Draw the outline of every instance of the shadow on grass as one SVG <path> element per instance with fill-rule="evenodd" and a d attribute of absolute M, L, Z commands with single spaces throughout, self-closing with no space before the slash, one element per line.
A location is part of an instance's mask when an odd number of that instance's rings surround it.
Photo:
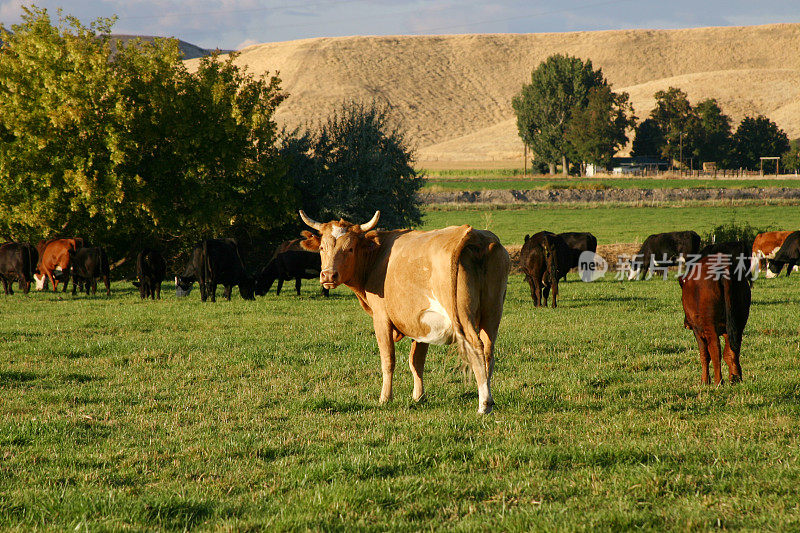
<path fill-rule="evenodd" d="M 352 413 L 365 411 L 369 409 L 366 405 L 355 401 L 343 401 L 327 398 L 312 398 L 301 403 L 303 409 L 312 411 L 325 412 L 330 414 L 341 413 Z"/>
<path fill-rule="evenodd" d="M 163 501 L 151 501 L 145 505 L 144 514 L 147 521 L 161 528 L 169 530 L 191 530 L 213 514 L 214 508 L 212 502 L 187 500 L 170 497 Z"/>
<path fill-rule="evenodd" d="M 19 386 L 27 382 L 34 380 L 38 377 L 35 373 L 22 371 L 0 371 L 0 387 L 14 387 Z"/>

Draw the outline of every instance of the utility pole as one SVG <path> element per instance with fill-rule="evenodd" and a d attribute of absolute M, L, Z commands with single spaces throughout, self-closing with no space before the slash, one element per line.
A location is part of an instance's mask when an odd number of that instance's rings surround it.
<path fill-rule="evenodd" d="M 683 169 L 682 148 L 682 144 L 683 132 L 680 132 L 679 137 L 680 141 L 679 156 L 681 170 L 681 174 L 683 177 Z"/>

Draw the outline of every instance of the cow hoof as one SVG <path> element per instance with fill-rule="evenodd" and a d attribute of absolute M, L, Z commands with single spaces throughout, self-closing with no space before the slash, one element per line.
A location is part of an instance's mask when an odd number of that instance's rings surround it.
<path fill-rule="evenodd" d="M 412 394 L 412 400 L 416 403 L 425 403 L 427 400 L 427 394 L 423 392 L 419 397 L 414 397 Z"/>
<path fill-rule="evenodd" d="M 494 403 L 488 403 L 486 404 L 480 405 L 478 409 L 478 414 L 485 415 L 489 414 L 492 412 Z"/>

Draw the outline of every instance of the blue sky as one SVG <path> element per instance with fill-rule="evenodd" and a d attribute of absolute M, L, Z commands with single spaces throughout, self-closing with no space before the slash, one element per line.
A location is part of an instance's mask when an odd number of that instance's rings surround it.
<path fill-rule="evenodd" d="M 86 22 L 102 16 L 119 16 L 114 32 L 177 37 L 202 47 L 232 49 L 256 43 L 326 36 L 418 34 L 495 33 L 525 33 L 644 28 L 660 29 L 711 26 L 751 25 L 784 22 L 800 22 L 800 0 L 675 0 L 666 2 L 647 0 L 510 0 L 493 2 L 473 0 L 106 0 L 85 1 L 67 0 L 38 0 L 35 5 L 53 10 L 60 8 Z M 0 21 L 7 26 L 20 21 L 21 7 L 30 3 L 19 0 L 0 0 Z"/>

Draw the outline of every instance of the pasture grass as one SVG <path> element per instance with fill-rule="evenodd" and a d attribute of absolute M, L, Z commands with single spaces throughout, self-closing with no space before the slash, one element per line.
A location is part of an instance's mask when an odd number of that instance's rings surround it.
<path fill-rule="evenodd" d="M 476 207 L 427 209 L 421 229 L 431 229 L 454 225 L 469 224 L 476 228 L 493 230 L 505 245 L 523 244 L 525 235 L 547 230 L 558 233 L 568 231 L 589 231 L 597 237 L 599 245 L 624 242 L 642 242 L 649 234 L 682 230 L 693 230 L 702 235 L 715 226 L 733 221 L 746 222 L 759 230 L 800 230 L 800 207 L 793 205 L 718 205 L 708 206 L 686 205 L 634 207 L 630 206 L 574 206 L 570 207 L 538 206 L 515 206 L 506 208 L 482 209 Z"/>
<path fill-rule="evenodd" d="M 410 399 L 412 384 L 406 362 L 409 340 L 399 342 L 394 402 L 379 406 L 379 358 L 370 321 L 348 289 L 340 288 L 325 300 L 314 283 L 306 282 L 300 297 L 291 290 L 250 302 L 239 299 L 202 304 L 196 291 L 180 300 L 169 283 L 163 301 L 143 303 L 130 285 L 117 281 L 111 298 L 36 294 L 0 298 L 0 529 L 39 530 L 355 530 L 679 530 L 744 529 L 783 530 L 800 529 L 800 357 L 800 287 L 795 277 L 756 281 L 742 355 L 744 383 L 734 386 L 702 387 L 695 338 L 684 328 L 677 281 L 579 283 L 573 273 L 562 286 L 558 309 L 534 309 L 524 278 L 512 274 L 498 344 L 493 392 L 497 406 L 492 416 L 478 416 L 476 386 L 463 383 L 452 347 L 431 347 L 426 368 L 427 402 L 415 405 Z"/>
<path fill-rule="evenodd" d="M 532 189 L 596 189 L 601 190 L 613 188 L 628 189 L 720 188 L 729 189 L 757 187 L 762 188 L 800 188 L 800 179 L 783 178 L 779 179 L 764 178 L 760 179 L 741 178 L 733 179 L 679 178 L 561 178 L 536 176 L 527 178 L 511 174 L 512 177 L 500 175 L 481 175 L 470 177 L 449 178 L 444 176 L 428 177 L 422 191 L 438 192 L 443 191 L 475 191 L 499 189 L 527 190 Z"/>

